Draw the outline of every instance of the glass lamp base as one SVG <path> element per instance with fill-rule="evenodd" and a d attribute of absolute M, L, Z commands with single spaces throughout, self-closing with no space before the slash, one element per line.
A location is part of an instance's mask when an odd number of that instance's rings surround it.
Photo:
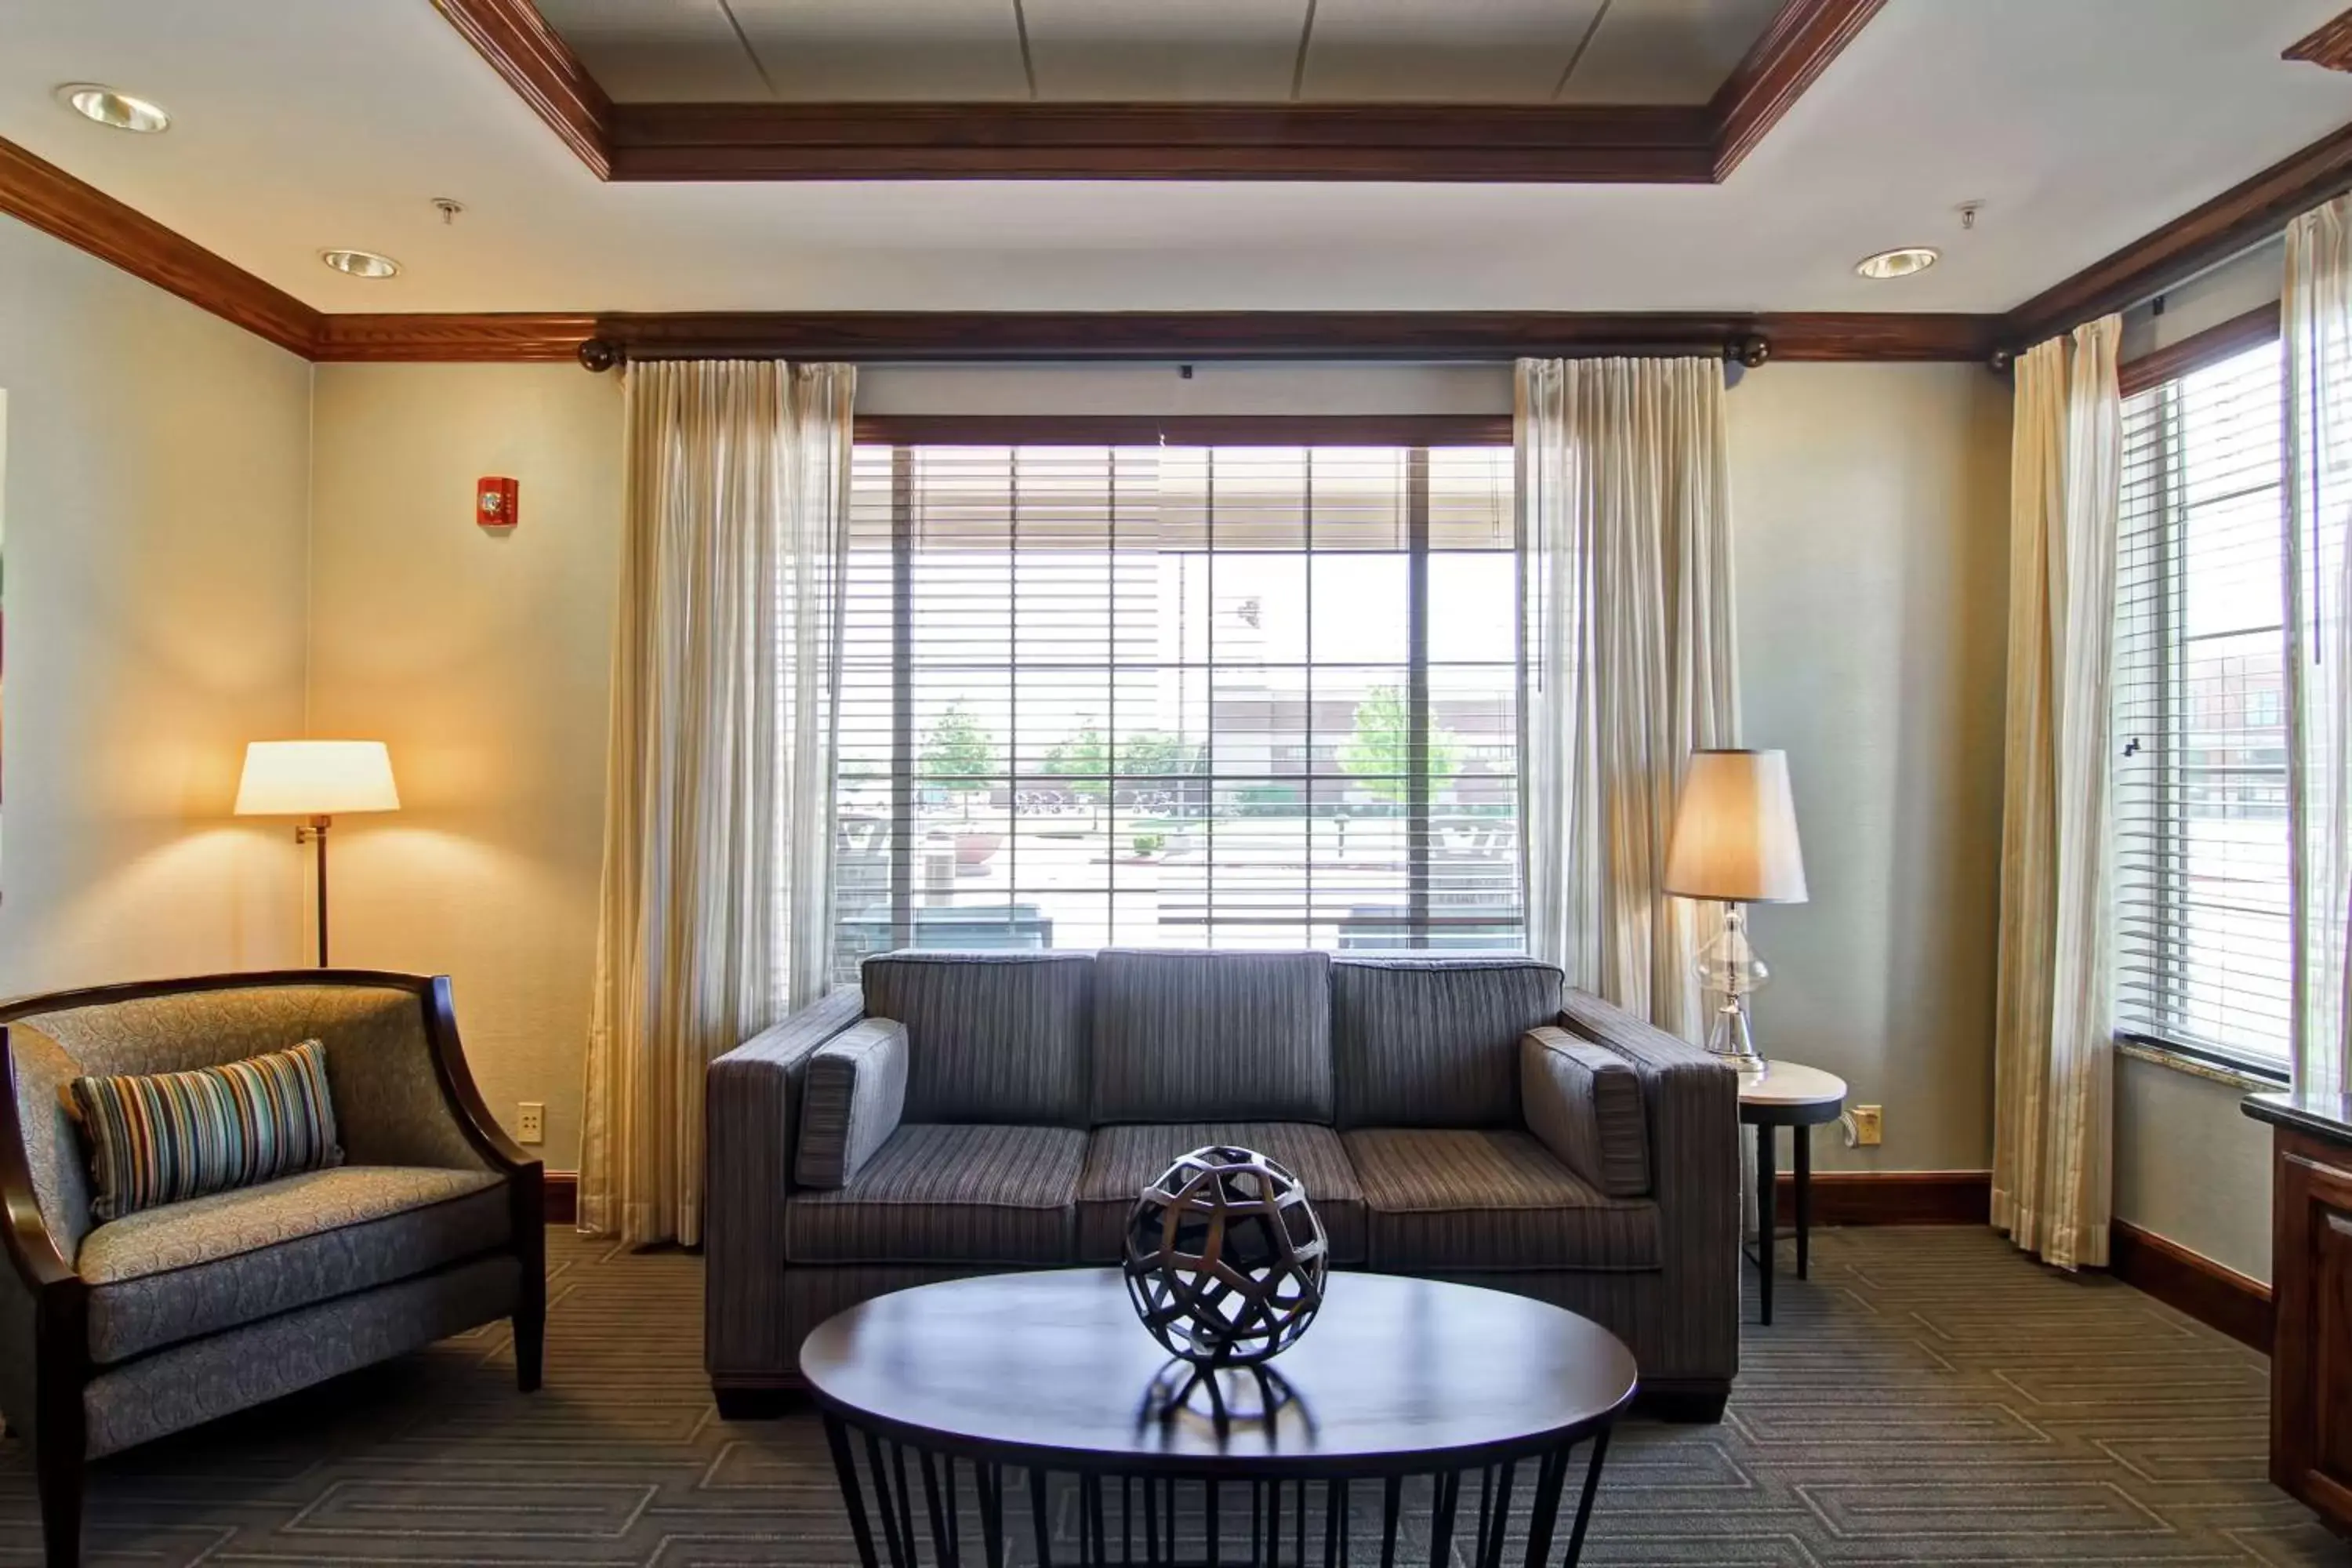
<path fill-rule="evenodd" d="M 1746 1078 L 1759 1080 L 1768 1074 L 1769 1063 L 1755 1048 L 1744 999 L 1735 995 L 1717 1011 L 1705 1047 L 1726 1060 Z"/>

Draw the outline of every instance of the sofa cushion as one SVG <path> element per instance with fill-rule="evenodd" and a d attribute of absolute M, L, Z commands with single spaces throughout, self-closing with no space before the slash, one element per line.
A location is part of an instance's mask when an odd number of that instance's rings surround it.
<path fill-rule="evenodd" d="M 1529 1030 L 1521 1039 L 1522 1095 L 1528 1129 L 1580 1177 L 1614 1197 L 1637 1197 L 1648 1194 L 1652 1182 L 1646 1111 L 1640 1077 L 1630 1062 L 1608 1049 L 1554 1025 Z"/>
<path fill-rule="evenodd" d="M 796 1192 L 785 1201 L 785 1253 L 790 1262 L 1058 1264 L 1071 1261 L 1076 1193 L 1087 1136 L 1073 1129 L 978 1124 L 902 1124 L 868 1163 L 840 1189 Z"/>
<path fill-rule="evenodd" d="M 1556 1021 L 1562 992 L 1562 973 L 1557 966 L 1525 958 L 1349 958 L 1335 962 L 1332 971 L 1332 1035 L 1339 1124 L 1343 1127 L 1510 1127 L 1520 1126 L 1518 1039 L 1527 1029 Z"/>
<path fill-rule="evenodd" d="M 1101 1128 L 1092 1135 L 1077 1192 L 1077 1261 L 1089 1264 L 1117 1264 L 1123 1258 L 1126 1223 L 1140 1193 L 1182 1154 L 1212 1144 L 1244 1148 L 1268 1155 L 1297 1177 L 1324 1228 L 1333 1265 L 1360 1265 L 1365 1260 L 1362 1194 L 1338 1136 L 1328 1128 L 1312 1124 L 1267 1122 L 1206 1122 L 1180 1124 L 1127 1124 Z"/>
<path fill-rule="evenodd" d="M 1106 949 L 1097 955 L 1091 1102 L 1093 1121 L 1175 1123 L 1243 1119 L 1328 1122 L 1334 1110 L 1329 1032 L 1329 956 L 1322 952 L 1181 952 Z"/>
<path fill-rule="evenodd" d="M 910 1122 L 964 1121 L 1077 1127 L 1086 1123 L 1086 1079 L 1094 963 L 1087 952 L 1044 952 L 974 953 L 902 952 L 868 958 L 860 970 L 866 1016 L 899 1021 L 908 1031 L 908 1068 L 904 1116 Z"/>
<path fill-rule="evenodd" d="M 795 1179 L 804 1186 L 838 1189 L 868 1162 L 901 1122 L 907 1077 L 907 1041 L 904 1025 L 889 1019 L 866 1019 L 856 1025 L 820 1047 L 810 1058 L 805 1072 L 795 1154 Z"/>
<path fill-rule="evenodd" d="M 511 1231 L 507 1187 L 495 1173 L 440 1169 L 348 1166 L 314 1172 L 142 1211 L 96 1227 L 83 1240 L 74 1267 L 89 1287 L 89 1333 L 94 1360 L 103 1364 L 432 1270 L 505 1246 Z"/>
<path fill-rule="evenodd" d="M 74 1079 L 68 1090 L 90 1160 L 93 1217 L 103 1223 L 145 1209 L 341 1163 L 322 1042 L 310 1038 L 287 1048 L 222 1065 L 150 1075 L 91 1075 Z"/>
<path fill-rule="evenodd" d="M 1663 1251 L 1656 1203 L 1612 1198 L 1577 1177 L 1527 1132 L 1471 1130 L 1361 1130 L 1345 1133 L 1342 1140 L 1366 1200 L 1370 1264 L 1378 1270 L 1410 1273 L 1449 1270 L 1643 1269 L 1662 1268 Z"/>

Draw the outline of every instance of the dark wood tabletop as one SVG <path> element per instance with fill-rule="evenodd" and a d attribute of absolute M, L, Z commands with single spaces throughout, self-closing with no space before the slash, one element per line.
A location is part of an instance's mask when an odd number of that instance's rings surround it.
<path fill-rule="evenodd" d="M 1553 1447 L 1602 1426 L 1633 1398 L 1637 1374 L 1632 1352 L 1600 1325 L 1542 1301 L 1479 1288 L 1387 1275 L 1333 1273 L 1321 1312 L 1300 1342 L 1268 1363 L 1294 1396 L 1269 1422 L 1218 1426 L 1188 1411 L 1163 1420 L 1149 1408 L 1149 1390 L 1170 1359 L 1138 1321 L 1117 1269 L 1073 1269 L 960 1279 L 894 1293 L 847 1310 L 814 1330 L 801 1350 L 802 1369 L 815 1397 L 854 1425 L 923 1447 L 999 1462 L 1197 1477 L 1359 1477 L 1492 1463 Z"/>

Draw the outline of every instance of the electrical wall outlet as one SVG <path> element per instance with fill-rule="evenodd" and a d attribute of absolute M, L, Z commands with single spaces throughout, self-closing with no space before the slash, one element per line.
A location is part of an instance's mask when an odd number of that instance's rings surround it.
<path fill-rule="evenodd" d="M 518 1108 L 517 1141 L 525 1145 L 539 1145 L 544 1142 L 544 1105 L 541 1102 L 521 1102 Z"/>
<path fill-rule="evenodd" d="M 1882 1107 L 1875 1105 L 1856 1105 L 1849 1112 L 1854 1131 L 1854 1142 L 1857 1146 L 1877 1146 L 1881 1144 L 1883 1132 Z"/>

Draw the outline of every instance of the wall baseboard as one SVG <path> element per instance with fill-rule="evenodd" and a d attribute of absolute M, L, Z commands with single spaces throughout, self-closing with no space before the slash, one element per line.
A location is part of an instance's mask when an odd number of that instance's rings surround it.
<path fill-rule="evenodd" d="M 1816 1172 L 1811 1177 L 1811 1221 L 1822 1226 L 1969 1225 L 1989 1223 L 1990 1173 L 1987 1171 L 1872 1172 Z M 1794 1224 L 1794 1185 L 1792 1174 L 1783 1172 L 1777 1182 L 1776 1205 L 1779 1224 Z"/>
<path fill-rule="evenodd" d="M 551 1226 L 572 1226 L 577 1223 L 579 1175 L 576 1172 L 545 1172 L 542 1176 L 544 1213 L 546 1223 Z"/>
<path fill-rule="evenodd" d="M 2110 1274 L 2189 1317 L 2267 1354 L 2273 1347 L 2275 1310 L 2270 1287 L 2162 1237 L 2120 1219 L 2110 1223 Z"/>

